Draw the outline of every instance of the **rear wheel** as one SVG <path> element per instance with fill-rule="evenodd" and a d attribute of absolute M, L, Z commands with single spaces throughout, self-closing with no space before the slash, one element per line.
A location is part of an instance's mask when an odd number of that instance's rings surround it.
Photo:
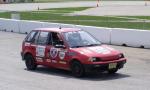
<path fill-rule="evenodd" d="M 83 65 L 79 62 L 77 61 L 73 61 L 71 65 L 72 74 L 76 77 L 80 77 L 84 76 L 85 72 Z"/>
<path fill-rule="evenodd" d="M 31 56 L 33 55 L 27 55 L 25 58 L 25 63 L 28 70 L 34 70 L 38 67 L 37 66 L 33 57 Z"/>
<path fill-rule="evenodd" d="M 109 70 L 108 69 L 108 73 L 110 74 L 114 74 L 119 70 L 117 68 Z"/>

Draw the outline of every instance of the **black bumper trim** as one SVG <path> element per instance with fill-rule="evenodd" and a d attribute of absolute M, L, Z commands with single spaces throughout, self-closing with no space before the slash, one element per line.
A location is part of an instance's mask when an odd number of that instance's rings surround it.
<path fill-rule="evenodd" d="M 20 53 L 21 55 L 22 60 L 24 60 L 24 56 L 23 52 Z"/>
<path fill-rule="evenodd" d="M 96 71 L 101 72 L 108 71 L 108 69 L 109 63 L 105 64 L 84 64 L 85 72 L 96 72 L 94 71 L 98 72 Z M 123 68 L 125 63 L 127 62 L 125 61 L 121 61 L 119 62 L 115 62 L 117 63 L 117 67 L 115 68 L 119 69 Z"/>

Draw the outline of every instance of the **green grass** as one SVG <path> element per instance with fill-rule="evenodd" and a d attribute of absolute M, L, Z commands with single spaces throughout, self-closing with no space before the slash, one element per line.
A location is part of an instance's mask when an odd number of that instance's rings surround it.
<path fill-rule="evenodd" d="M 5 13 L 0 13 L 0 18 L 10 18 L 10 13 L 8 12 L 3 12 Z"/>
<path fill-rule="evenodd" d="M 49 2 L 63 2 L 66 1 L 64 2 L 69 1 L 96 1 L 94 0 L 34 0 L 34 2 L 40 2 L 38 3 Z"/>
<path fill-rule="evenodd" d="M 150 20 L 150 16 L 123 16 L 126 17 L 131 18 L 144 19 Z"/>
<path fill-rule="evenodd" d="M 71 13 L 75 11 L 79 11 L 84 10 L 89 8 L 91 7 L 79 7 L 77 8 L 61 8 L 47 9 L 36 11 L 20 12 L 22 21 L 23 20 L 34 20 L 38 21 L 53 22 L 59 23 L 74 24 L 81 25 L 96 26 L 103 27 L 120 28 L 124 28 L 141 29 L 145 29 L 150 30 L 150 22 L 139 22 L 133 21 L 133 19 L 115 17 L 103 16 L 88 16 L 84 15 L 80 16 L 68 16 L 68 13 Z M 4 13 L 0 13 L 0 17 L 3 18 L 10 18 L 10 12 L 6 12 Z M 150 18 L 150 16 L 145 17 L 143 16 L 138 16 L 138 18 Z M 125 16 L 123 17 L 127 17 L 129 16 Z M 136 15 L 135 17 L 137 17 Z"/>
<path fill-rule="evenodd" d="M 26 12 L 21 12 L 21 15 L 22 19 L 29 20 L 51 20 L 49 21 L 54 20 L 63 20 L 61 21 L 66 20 L 94 20 L 98 21 L 98 20 L 102 21 L 106 21 L 110 20 L 114 21 L 115 19 L 115 21 L 126 20 L 131 20 L 129 19 L 122 19 L 114 17 L 100 16 L 102 17 L 98 16 L 84 16 L 86 15 L 82 16 L 84 15 L 80 16 L 69 16 L 64 14 L 75 12 L 73 11 L 79 11 L 84 10 L 89 8 L 91 7 L 79 7 L 77 8 L 61 8 L 49 9 L 45 9 L 40 11 Z"/>
<path fill-rule="evenodd" d="M 34 0 L 34 2 L 43 2 L 41 3 L 46 2 L 58 2 L 71 1 L 98 1 L 96 0 Z M 101 0 L 104 1 L 145 1 L 143 0 Z"/>
<path fill-rule="evenodd" d="M 38 11 L 28 12 L 20 12 L 21 15 L 21 19 L 28 20 L 48 20 L 50 21 L 54 20 L 52 21 L 57 20 L 62 21 L 67 20 L 71 20 L 69 21 L 74 20 L 92 20 L 99 21 L 97 20 L 101 21 L 116 20 L 114 21 L 126 20 L 130 20 L 128 19 L 123 19 L 112 17 L 108 17 L 102 16 L 104 17 L 96 16 L 69 16 L 65 14 L 70 13 L 71 13 L 75 11 L 79 11 L 84 10 L 90 8 L 88 7 L 80 7 L 76 8 L 60 8 L 50 9 L 46 9 Z"/>
<path fill-rule="evenodd" d="M 76 22 L 70 21 L 62 21 L 64 22 L 60 21 L 56 21 L 62 23 L 68 23 L 82 25 L 97 26 L 107 27 L 116 28 L 122 28 L 137 29 L 141 29 L 150 30 L 150 23 L 136 22 L 106 22 L 108 21 L 104 22 L 84 22 L 80 21 Z"/>
<path fill-rule="evenodd" d="M 117 21 L 126 20 L 126 21 L 129 19 L 124 19 L 109 17 L 103 16 L 99 17 L 101 16 L 64 16 L 66 15 L 61 16 L 58 14 L 44 13 L 45 14 L 41 13 L 26 12 L 21 12 L 21 19 L 28 20 L 50 20 L 48 21 L 57 20 L 61 21 L 66 20 L 71 20 L 69 21 L 74 20 L 82 20 L 93 21 L 91 20 L 96 21 L 109 21 L 109 20 L 113 21 Z"/>

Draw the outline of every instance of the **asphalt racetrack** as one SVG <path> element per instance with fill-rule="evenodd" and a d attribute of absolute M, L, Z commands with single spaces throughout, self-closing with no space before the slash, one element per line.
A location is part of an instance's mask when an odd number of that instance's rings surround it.
<path fill-rule="evenodd" d="M 117 46 L 110 46 L 121 51 L 124 53 L 128 60 L 127 64 L 125 65 L 124 69 L 119 70 L 117 74 L 113 75 L 109 75 L 106 73 L 99 74 L 95 75 L 89 75 L 85 77 L 81 78 L 76 78 L 72 76 L 70 72 L 62 70 L 46 68 L 47 67 L 39 67 L 37 70 L 33 71 L 27 71 L 24 63 L 21 59 L 20 53 L 21 49 L 21 44 L 25 36 L 24 34 L 20 34 L 7 32 L 1 32 L 0 30 L 0 90 L 149 90 L 150 86 L 150 57 L 150 50 L 148 49 L 143 49 L 127 47 Z"/>
<path fill-rule="evenodd" d="M 99 7 L 93 8 L 88 9 L 80 12 L 76 12 L 73 14 L 78 15 L 83 15 L 98 16 L 149 16 L 150 14 L 150 1 L 102 1 L 99 3 Z"/>

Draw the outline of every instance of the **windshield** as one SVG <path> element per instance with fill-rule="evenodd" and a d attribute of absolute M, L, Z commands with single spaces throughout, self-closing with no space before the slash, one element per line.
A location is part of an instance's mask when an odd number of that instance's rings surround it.
<path fill-rule="evenodd" d="M 77 47 L 92 46 L 100 45 L 101 43 L 88 33 L 84 31 L 75 31 L 71 32 L 66 32 L 64 33 L 64 37 L 68 43 L 71 48 Z"/>

